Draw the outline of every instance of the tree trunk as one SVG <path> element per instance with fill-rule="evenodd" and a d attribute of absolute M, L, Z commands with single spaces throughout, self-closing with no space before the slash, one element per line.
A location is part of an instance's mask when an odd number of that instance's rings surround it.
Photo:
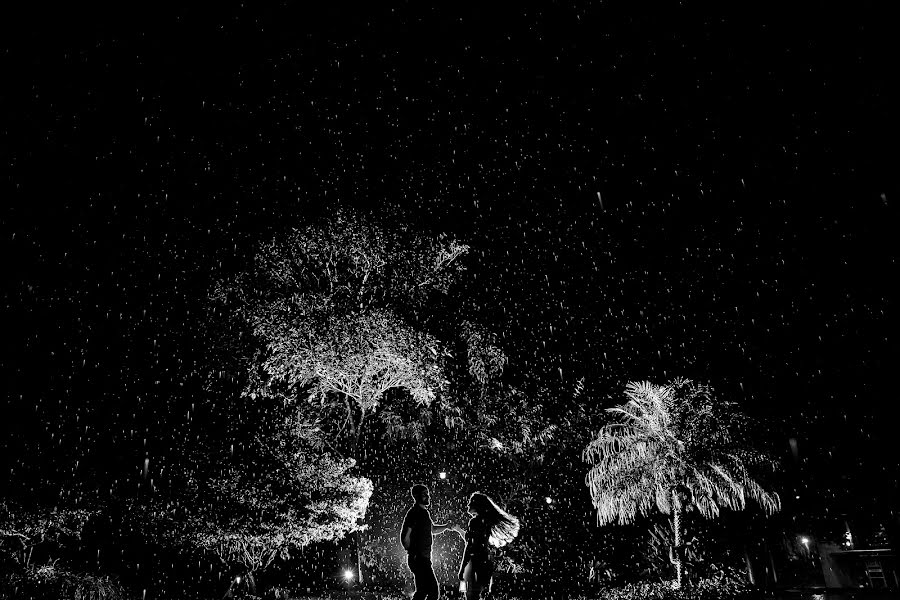
<path fill-rule="evenodd" d="M 682 586 L 682 579 L 683 563 L 682 559 L 683 553 L 681 525 L 681 504 L 676 491 L 672 490 L 674 548 L 672 560 L 676 570 L 676 579 L 675 588 L 679 590 Z"/>
<path fill-rule="evenodd" d="M 774 560 L 770 549 L 766 539 L 764 539 L 765 550 L 768 556 L 771 572 L 773 585 L 777 585 L 778 581 L 777 572 L 776 572 Z"/>
<path fill-rule="evenodd" d="M 232 578 L 223 598 L 223 599 L 232 598 L 234 597 L 234 591 L 236 584 L 239 588 L 243 584 L 245 584 L 247 589 L 250 593 L 255 595 L 257 590 L 254 576 L 252 571 L 247 571 L 242 575 Z"/>
<path fill-rule="evenodd" d="M 756 583 L 752 562 L 749 553 L 749 549 L 745 544 L 744 550 L 744 554 L 745 564 L 749 582 L 751 585 L 755 585 Z"/>
<path fill-rule="evenodd" d="M 225 592 L 223 596 L 223 600 L 234 597 L 233 591 L 236 583 L 236 577 L 231 577 L 228 587 Z"/>
<path fill-rule="evenodd" d="M 364 410 L 361 415 L 359 424 L 356 429 L 355 450 L 355 457 L 358 466 L 361 465 L 363 458 L 360 453 L 364 450 L 363 439 L 363 429 L 366 419 L 366 414 Z M 364 582 L 362 551 L 363 551 L 361 533 L 357 530 L 355 534 L 357 566 L 357 582 L 361 587 Z"/>
<path fill-rule="evenodd" d="M 361 554 L 362 556 L 362 543 L 361 534 L 358 530 L 355 534 L 357 549 L 357 571 L 358 583 L 360 586 L 364 583 L 363 574 L 362 563 L 363 565 Z"/>

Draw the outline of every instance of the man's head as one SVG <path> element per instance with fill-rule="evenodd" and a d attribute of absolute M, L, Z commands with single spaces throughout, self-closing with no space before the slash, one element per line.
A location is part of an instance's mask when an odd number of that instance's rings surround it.
<path fill-rule="evenodd" d="M 410 489 L 411 496 L 412 496 L 416 503 L 426 506 L 430 505 L 430 496 L 429 489 L 424 484 L 415 484 Z"/>

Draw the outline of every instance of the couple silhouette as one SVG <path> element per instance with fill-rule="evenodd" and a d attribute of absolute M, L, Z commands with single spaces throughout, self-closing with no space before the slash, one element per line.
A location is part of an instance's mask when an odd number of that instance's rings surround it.
<path fill-rule="evenodd" d="M 471 517 L 465 530 L 457 524 L 435 524 L 432 520 L 428 508 L 430 504 L 430 492 L 426 485 L 416 484 L 409 489 L 415 504 L 406 513 L 400 533 L 400 540 L 408 555 L 407 564 L 414 577 L 416 590 L 411 600 L 437 600 L 441 592 L 432 566 L 431 555 L 433 537 L 452 529 L 466 541 L 458 577 L 461 583 L 459 589 L 464 593 L 466 600 L 478 600 L 482 594 L 490 591 L 494 566 L 489 547 L 501 547 L 512 541 L 519 533 L 519 520 L 502 509 L 485 494 L 477 492 L 470 495 L 467 510 Z"/>

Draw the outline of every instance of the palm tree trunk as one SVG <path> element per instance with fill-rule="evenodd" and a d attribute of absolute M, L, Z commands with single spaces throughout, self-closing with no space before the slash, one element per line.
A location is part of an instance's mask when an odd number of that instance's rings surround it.
<path fill-rule="evenodd" d="M 770 568 L 771 568 L 772 584 L 777 585 L 778 581 L 777 572 L 776 572 L 774 560 L 770 549 L 766 539 L 764 537 L 765 550 L 768 556 Z"/>
<path fill-rule="evenodd" d="M 746 569 L 749 583 L 752 585 L 756 585 L 756 580 L 753 569 L 753 565 L 750 556 L 748 547 L 745 543 L 744 550 L 744 556 Z"/>
<path fill-rule="evenodd" d="M 683 571 L 682 554 L 681 509 L 681 504 L 677 495 L 677 491 L 672 490 L 674 549 L 672 562 L 674 563 L 676 571 L 676 589 L 680 589 L 682 585 L 682 569 Z"/>

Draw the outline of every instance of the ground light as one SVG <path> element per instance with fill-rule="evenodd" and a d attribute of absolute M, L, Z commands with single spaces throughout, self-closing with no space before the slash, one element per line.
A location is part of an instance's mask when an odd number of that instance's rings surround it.
<path fill-rule="evenodd" d="M 350 569 L 346 569 L 343 574 L 345 580 L 349 582 L 353 580 L 354 576 L 354 571 Z"/>
<path fill-rule="evenodd" d="M 447 475 L 447 473 L 442 471 L 438 474 L 440 479 L 446 479 Z"/>
<path fill-rule="evenodd" d="M 545 496 L 545 502 L 548 504 L 552 504 L 553 500 L 551 497 L 547 496 L 546 498 Z"/>

